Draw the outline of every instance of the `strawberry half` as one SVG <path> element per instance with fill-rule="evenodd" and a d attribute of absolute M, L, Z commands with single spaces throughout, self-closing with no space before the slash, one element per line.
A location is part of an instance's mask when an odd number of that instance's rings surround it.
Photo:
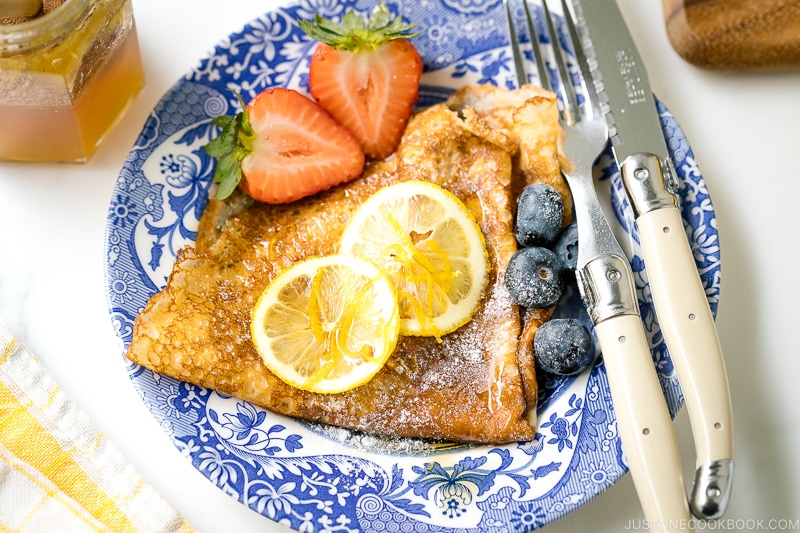
<path fill-rule="evenodd" d="M 343 15 L 341 25 L 317 15 L 313 23 L 302 20 L 298 22 L 303 31 L 320 42 L 312 56 L 309 69 L 309 88 L 312 95 L 325 109 L 359 139 L 367 156 L 376 159 L 384 158 L 394 152 L 398 145 L 419 95 L 419 83 L 423 68 L 423 62 L 417 50 L 408 39 L 416 35 L 408 32 L 416 25 L 403 23 L 400 18 L 392 18 L 385 4 L 380 3 L 367 21 L 351 9 Z"/>
<path fill-rule="evenodd" d="M 208 154 L 219 159 L 213 180 L 219 184 L 215 199 L 225 199 L 238 185 L 255 200 L 274 204 L 291 202 L 353 179 L 360 175 L 365 162 L 365 156 L 358 140 L 314 101 L 294 90 L 282 88 L 269 88 L 258 95 L 235 117 L 217 117 L 213 123 L 223 128 L 221 134 L 204 147 Z"/>

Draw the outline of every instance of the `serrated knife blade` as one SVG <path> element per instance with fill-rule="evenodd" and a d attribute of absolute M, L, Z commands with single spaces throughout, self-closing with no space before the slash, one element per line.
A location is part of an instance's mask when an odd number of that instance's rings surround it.
<path fill-rule="evenodd" d="M 645 266 L 659 323 L 683 390 L 695 442 L 696 470 L 690 505 L 695 516 L 706 519 L 718 518 L 724 514 L 730 498 L 733 470 L 733 421 L 727 373 L 715 324 L 684 228 L 675 194 L 677 190 L 676 179 L 646 69 L 615 0 L 575 0 L 573 4 L 580 32 L 584 40 L 591 43 L 587 50 L 595 87 L 603 100 L 614 154 L 626 192 L 635 212 Z"/>

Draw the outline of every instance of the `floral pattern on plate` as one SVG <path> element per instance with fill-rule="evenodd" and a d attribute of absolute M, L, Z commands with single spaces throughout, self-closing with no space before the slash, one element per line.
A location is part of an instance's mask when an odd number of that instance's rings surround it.
<path fill-rule="evenodd" d="M 160 375 L 126 361 L 131 382 L 151 412 L 184 455 L 216 486 L 264 516 L 300 531 L 528 531 L 560 519 L 607 489 L 628 470 L 619 440 L 602 358 L 591 371 L 570 379 L 541 376 L 536 440 L 501 446 L 460 446 L 378 438 L 282 417 L 245 402 Z M 176 83 L 155 107 L 120 173 L 109 205 L 106 235 L 106 286 L 111 320 L 124 351 L 131 338 L 134 319 L 152 294 L 164 287 L 179 249 L 194 242 L 198 221 L 208 201 L 214 163 L 201 147 L 213 137 L 212 117 L 237 111 L 236 91 L 247 100 L 268 86 L 279 85 L 306 91 L 308 60 L 314 45 L 298 28 L 295 20 L 312 18 L 315 13 L 335 18 L 351 7 L 364 13 L 375 5 L 371 0 L 304 0 L 283 9 L 264 14 L 218 44 L 214 51 Z M 514 87 L 513 63 L 507 41 L 503 4 L 498 0 L 389 1 L 389 9 L 421 24 L 422 34 L 414 40 L 426 63 L 419 106 L 442 101 L 459 85 L 483 83 Z M 684 223 L 712 309 L 716 313 L 720 282 L 719 246 L 713 206 L 684 135 L 670 113 L 659 103 L 662 124 L 678 173 Z M 609 148 L 598 158 L 600 196 L 610 199 L 635 274 L 640 308 L 667 403 L 674 416 L 682 404 L 682 394 L 655 316 L 635 225 Z M 589 321 L 575 289 L 568 289 L 555 314 Z"/>

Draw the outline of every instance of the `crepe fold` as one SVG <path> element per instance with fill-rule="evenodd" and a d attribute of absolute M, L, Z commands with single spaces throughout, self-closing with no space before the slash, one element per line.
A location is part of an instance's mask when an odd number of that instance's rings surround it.
<path fill-rule="evenodd" d="M 554 95 L 531 87 L 511 92 L 487 86 L 463 89 L 446 102 L 426 109 L 411 118 L 398 151 L 387 160 L 370 164 L 361 177 L 349 183 L 299 201 L 278 206 L 255 203 L 240 193 L 224 201 L 211 201 L 202 217 L 196 245 L 181 250 L 165 288 L 153 296 L 136 320 L 127 358 L 152 370 L 250 402 L 277 413 L 379 435 L 483 443 L 499 443 L 529 440 L 535 436 L 536 381 L 530 339 L 536 328 L 549 318 L 551 309 L 522 314 L 505 289 L 503 278 L 508 261 L 517 248 L 513 233 L 516 191 L 527 182 L 561 182 L 557 158 L 558 124 Z M 259 296 L 276 274 L 302 259 L 336 253 L 338 239 L 356 208 L 381 187 L 407 180 L 424 180 L 436 183 L 459 197 L 474 215 L 485 237 L 491 266 L 488 283 L 475 316 L 469 323 L 438 341 L 432 337 L 401 337 L 389 361 L 368 383 L 343 393 L 325 395 L 300 390 L 283 383 L 264 366 L 250 338 L 250 314 Z"/>

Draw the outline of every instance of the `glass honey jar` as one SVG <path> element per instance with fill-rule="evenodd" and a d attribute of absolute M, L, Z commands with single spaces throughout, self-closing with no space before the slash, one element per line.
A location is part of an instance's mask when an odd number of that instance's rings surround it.
<path fill-rule="evenodd" d="M 88 160 L 110 130 L 120 119 L 145 83 L 132 8 L 130 0 L 66 0 L 46 14 L 0 24 L 0 160 L 64 162 L 82 162 Z"/>

